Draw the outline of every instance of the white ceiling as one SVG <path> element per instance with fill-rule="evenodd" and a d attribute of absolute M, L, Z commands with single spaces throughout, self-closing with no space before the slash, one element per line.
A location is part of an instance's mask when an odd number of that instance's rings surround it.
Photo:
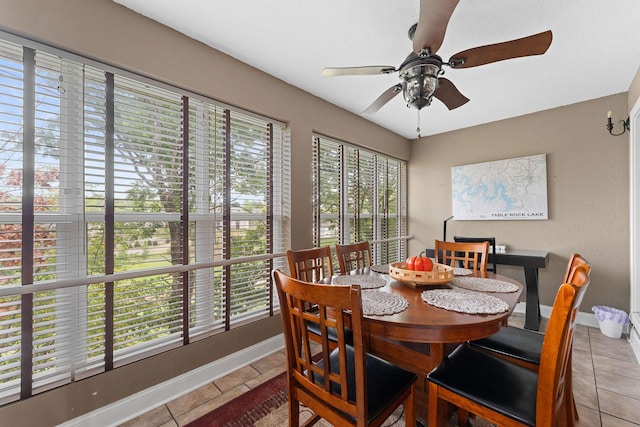
<path fill-rule="evenodd" d="M 640 65 L 640 0 L 461 0 L 452 16 L 439 54 L 446 60 L 455 53 L 473 47 L 515 39 L 551 29 L 554 39 L 546 54 L 504 61 L 473 68 L 455 70 L 445 67 L 445 74 L 471 102 L 450 112 L 438 99 L 420 111 L 421 135 L 430 135 L 503 119 L 627 91 Z M 418 20 L 419 0 L 113 0 L 123 5 L 306 91 L 357 114 L 369 106 L 383 91 L 400 82 L 398 74 L 365 76 L 320 77 L 322 68 L 373 65 L 389 65 L 397 68 L 413 48 L 406 31 Z M 418 110 L 407 108 L 401 94 L 367 119 L 408 138 L 416 138 Z"/>

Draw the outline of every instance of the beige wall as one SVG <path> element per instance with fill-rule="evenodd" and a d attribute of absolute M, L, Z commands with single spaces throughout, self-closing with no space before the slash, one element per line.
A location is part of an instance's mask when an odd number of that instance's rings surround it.
<path fill-rule="evenodd" d="M 625 93 L 430 137 L 413 142 L 409 172 L 409 203 L 410 229 L 415 238 L 409 243 L 412 253 L 433 246 L 433 240 L 442 238 L 442 221 L 451 215 L 451 166 L 546 153 L 549 221 L 452 221 L 448 223 L 447 235 L 495 236 L 498 241 L 512 248 L 548 250 L 551 254 L 549 266 L 539 274 L 541 304 L 551 305 L 558 285 L 564 274 L 569 256 L 576 250 L 592 262 L 592 281 L 580 310 L 590 312 L 592 305 L 605 304 L 629 311 L 629 180 L 628 137 L 610 137 L 605 127 L 607 110 L 611 110 L 622 116 L 627 110 L 627 94 Z M 523 273 L 516 267 L 499 266 L 498 271 L 523 280 Z"/>
<path fill-rule="evenodd" d="M 160 80 L 244 109 L 269 116 L 288 123 L 291 131 L 292 149 L 292 199 L 310 203 L 292 203 L 292 248 L 300 248 L 312 246 L 311 183 L 310 171 L 312 132 L 317 132 L 408 160 L 411 146 L 406 139 L 341 109 L 141 16 L 108 0 L 0 0 L 0 29 Z M 278 334 L 281 330 L 279 317 L 274 317 L 109 372 L 0 408 L 0 424 L 15 426 L 44 426 L 57 424 L 115 401 Z"/>

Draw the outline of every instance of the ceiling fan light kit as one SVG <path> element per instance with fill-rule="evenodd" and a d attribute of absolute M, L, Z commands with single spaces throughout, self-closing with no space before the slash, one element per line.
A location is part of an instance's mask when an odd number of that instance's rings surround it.
<path fill-rule="evenodd" d="M 441 61 L 438 56 L 423 58 L 418 57 L 405 63 L 401 68 L 399 74 L 402 81 L 402 88 L 403 96 L 408 106 L 421 110 L 422 108 L 431 104 L 432 98 L 439 85 L 438 77 L 443 73 L 441 66 Z"/>
<path fill-rule="evenodd" d="M 413 50 L 398 69 L 391 66 L 384 66 L 325 68 L 322 72 L 322 76 L 389 74 L 398 71 L 401 82 L 384 91 L 362 114 L 373 114 L 401 92 L 408 106 L 419 110 L 430 105 L 434 96 L 450 110 L 460 107 L 469 101 L 456 87 L 451 81 L 443 77 L 442 65 L 463 69 L 514 58 L 544 54 L 550 46 L 552 39 L 551 30 L 530 36 L 505 42 L 481 46 L 459 52 L 451 57 L 448 62 L 443 62 L 437 52 L 442 44 L 449 20 L 459 0 L 420 0 L 419 22 L 410 28 L 408 34 L 413 43 Z"/>

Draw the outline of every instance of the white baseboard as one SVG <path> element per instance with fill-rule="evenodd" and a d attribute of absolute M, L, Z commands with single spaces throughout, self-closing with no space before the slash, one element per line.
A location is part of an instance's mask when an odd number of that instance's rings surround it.
<path fill-rule="evenodd" d="M 577 319 L 577 324 L 585 326 L 599 328 L 598 320 L 595 316 L 595 314 L 583 312 L 578 312 Z M 545 305 L 540 305 L 540 311 L 541 317 L 548 319 L 550 316 L 552 307 Z M 519 302 L 514 309 L 514 313 L 519 313 L 523 314 L 526 313 L 526 302 Z"/>
<path fill-rule="evenodd" d="M 63 423 L 59 427 L 95 427 L 116 426 L 149 411 L 178 397 L 177 390 L 183 395 L 227 374 L 284 348 L 284 337 L 280 334 L 247 348 L 167 381 L 91 412 Z"/>

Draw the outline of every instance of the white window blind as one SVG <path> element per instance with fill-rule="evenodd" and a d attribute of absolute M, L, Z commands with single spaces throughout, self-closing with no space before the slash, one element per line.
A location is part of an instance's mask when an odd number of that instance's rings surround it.
<path fill-rule="evenodd" d="M 285 263 L 272 257 L 290 246 L 289 205 L 289 136 L 281 123 L 246 113 L 174 88 L 46 48 L 0 40 L 0 273 L 0 403 L 20 398 L 163 351 L 273 314 L 277 307 L 269 271 Z M 22 293 L 23 285 L 46 285 L 46 290 Z"/>
<path fill-rule="evenodd" d="M 314 246 L 332 246 L 341 242 L 342 230 L 343 207 L 346 203 L 344 187 L 346 180 L 344 176 L 344 145 L 319 137 L 313 137 L 313 152 L 312 163 L 313 173 L 312 177 L 313 191 L 313 202 L 314 228 Z"/>
<path fill-rule="evenodd" d="M 20 285 L 22 278 L 21 262 L 22 252 L 22 185 L 23 143 L 23 102 L 22 98 L 24 74 L 23 69 L 23 50 L 21 46 L 0 41 L 0 83 L 0 165 L 0 287 L 14 287 Z M 18 390 L 20 383 L 21 337 L 20 319 L 21 297 L 17 295 L 0 299 L 0 326 L 2 333 L 0 337 L 0 382 Z M 0 399 L 6 392 L 3 386 L 0 390 Z"/>
<path fill-rule="evenodd" d="M 386 241 L 373 245 L 373 262 L 378 263 L 386 263 L 398 261 L 406 256 L 406 240 L 396 239 L 406 235 L 406 162 L 352 145 L 315 134 L 313 138 L 313 186 L 314 246 L 322 246 L 363 241 Z"/>
<path fill-rule="evenodd" d="M 375 177 L 375 163 L 376 155 L 368 151 L 352 147 L 347 147 L 346 166 L 347 170 L 346 174 L 347 202 L 345 206 L 347 224 L 343 229 L 344 235 L 342 241 L 347 242 L 370 241 L 374 239 L 373 222 L 376 208 L 375 195 L 377 189 Z"/>
<path fill-rule="evenodd" d="M 403 239 L 397 240 L 387 240 L 394 237 L 407 236 L 407 218 L 406 214 L 407 196 L 407 177 L 406 162 L 388 157 L 378 157 L 376 174 L 378 182 L 376 200 L 378 221 L 374 225 L 378 238 L 386 241 L 378 245 L 377 262 L 386 263 L 404 260 L 407 256 L 407 241 Z"/>
<path fill-rule="evenodd" d="M 183 192 L 182 184 L 183 170 L 183 149 L 182 132 L 183 106 L 180 94 L 116 75 L 113 84 L 114 97 L 113 142 L 113 171 L 107 171 L 107 177 L 112 179 L 114 223 L 113 240 L 113 271 L 118 272 L 178 265 L 183 263 L 182 231 L 181 224 Z M 115 362 L 146 347 L 145 343 L 180 344 L 182 334 L 182 272 L 147 276 L 114 283 L 113 353 Z"/>

